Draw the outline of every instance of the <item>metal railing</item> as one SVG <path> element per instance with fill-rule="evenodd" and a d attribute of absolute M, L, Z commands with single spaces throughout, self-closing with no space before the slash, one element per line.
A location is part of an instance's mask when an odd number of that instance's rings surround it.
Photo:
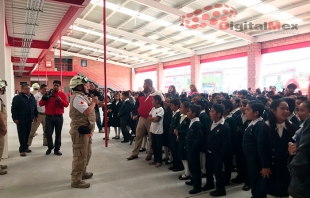
<path fill-rule="evenodd" d="M 62 71 L 73 71 L 73 65 L 71 64 L 66 63 L 62 63 Z M 55 71 L 61 71 L 60 63 L 56 63 L 55 61 Z"/>

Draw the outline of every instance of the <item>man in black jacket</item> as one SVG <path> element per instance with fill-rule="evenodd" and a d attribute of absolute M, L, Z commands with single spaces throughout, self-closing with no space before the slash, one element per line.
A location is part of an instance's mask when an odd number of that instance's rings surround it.
<path fill-rule="evenodd" d="M 21 88 L 22 88 L 22 92 L 18 95 L 16 95 L 13 99 L 11 110 L 12 116 L 13 121 L 16 123 L 17 127 L 20 145 L 19 149 L 20 155 L 20 156 L 25 157 L 26 153 L 30 153 L 31 151 L 28 147 L 28 141 L 32 123 L 37 121 L 38 114 L 36 101 L 34 97 L 30 92 L 30 85 L 28 84 L 23 84 Z"/>
<path fill-rule="evenodd" d="M 118 115 L 120 118 L 120 125 L 124 139 L 121 143 L 126 143 L 130 141 L 130 144 L 132 144 L 133 138 L 130 134 L 128 130 L 127 125 L 130 121 L 131 117 L 132 104 L 130 103 L 129 96 L 129 92 L 127 91 L 122 93 L 122 98 L 124 102 L 123 102 L 119 112 Z"/>

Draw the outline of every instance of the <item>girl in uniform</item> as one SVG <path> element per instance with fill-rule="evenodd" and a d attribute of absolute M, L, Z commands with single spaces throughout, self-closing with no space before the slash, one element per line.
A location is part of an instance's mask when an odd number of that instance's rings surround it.
<path fill-rule="evenodd" d="M 110 127 L 112 126 L 113 120 L 112 107 L 112 103 L 110 101 L 110 97 L 108 97 L 107 100 L 107 123 L 108 135 L 108 139 L 109 141 Z M 102 126 L 105 127 L 105 118 L 103 118 Z M 104 110 L 105 112 L 104 106 L 102 108 L 103 114 L 104 116 Z M 116 137 L 112 138 L 115 139 L 115 138 Z M 105 140 L 105 138 L 102 139 Z"/>
<path fill-rule="evenodd" d="M 120 118 L 118 116 L 119 110 L 120 112 L 120 108 L 122 104 L 122 103 L 120 99 L 120 94 L 118 93 L 117 92 L 114 96 L 114 100 L 112 104 L 113 123 L 113 125 L 115 132 L 115 138 L 111 138 L 114 139 L 120 139 Z"/>

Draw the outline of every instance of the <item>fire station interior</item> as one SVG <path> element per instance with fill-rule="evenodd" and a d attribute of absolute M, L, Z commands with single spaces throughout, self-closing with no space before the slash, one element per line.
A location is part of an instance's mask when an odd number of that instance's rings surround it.
<path fill-rule="evenodd" d="M 17 128 L 12 118 L 11 111 L 12 100 L 23 84 L 46 84 L 51 89 L 54 80 L 62 80 L 61 90 L 67 94 L 71 90 L 69 84 L 71 77 L 78 75 L 86 76 L 102 90 L 106 87 L 111 91 L 142 91 L 145 78 L 153 80 L 153 87 L 163 93 L 168 92 L 169 85 L 174 85 L 178 93 L 190 91 L 190 85 L 194 84 L 201 93 L 211 94 L 215 92 L 223 92 L 232 94 L 234 90 L 264 88 L 273 85 L 280 91 L 291 83 L 297 84 L 297 88 L 303 95 L 307 94 L 310 72 L 310 0 L 128 0 L 0 0 L 0 78 L 7 81 L 6 93 L 0 97 L 6 105 L 7 115 L 7 132 L 1 164 L 8 165 L 8 174 L 0 177 L 0 198 L 7 198 L 97 197 L 114 198 L 161 198 L 210 197 L 209 190 L 193 195 L 187 193 L 192 188 L 177 178 L 183 172 L 171 172 L 166 164 L 159 168 L 151 168 L 145 160 L 146 152 L 140 152 L 138 160 L 126 161 L 134 147 L 111 139 L 115 132 L 111 126 L 110 141 L 103 141 L 104 134 L 98 132 L 97 125 L 92 137 L 92 155 L 88 168 L 95 175 L 90 180 L 91 188 L 83 190 L 71 188 L 70 184 L 72 161 L 73 156 L 70 129 L 69 107 L 65 108 L 62 135 L 61 156 L 45 155 L 46 147 L 42 145 L 43 129 L 40 125 L 31 147 L 32 153 L 20 158 Z M 242 191 L 242 185 L 226 185 L 227 198 L 242 198 L 251 197 L 251 191 Z M 237 173 L 233 171 L 232 178 L 236 177 Z M 103 119 L 103 110 L 99 111 Z M 202 185 L 207 181 L 203 177 Z"/>

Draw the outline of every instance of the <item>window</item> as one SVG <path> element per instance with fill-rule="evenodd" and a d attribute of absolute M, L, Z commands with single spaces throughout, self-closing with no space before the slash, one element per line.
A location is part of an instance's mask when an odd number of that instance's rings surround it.
<path fill-rule="evenodd" d="M 174 85 L 177 91 L 177 92 L 181 93 L 184 88 L 187 92 L 189 91 L 191 74 L 191 70 L 190 66 L 186 66 L 184 67 L 179 67 L 175 68 L 167 69 L 164 70 L 164 85 L 163 83 L 164 88 L 163 90 L 165 93 L 168 92 L 168 89 L 170 85 Z"/>
<path fill-rule="evenodd" d="M 263 54 L 262 57 L 262 63 L 260 75 L 259 80 L 259 85 L 261 89 L 264 87 L 268 88 L 270 86 L 276 86 L 276 91 L 282 91 L 282 89 L 286 87 L 289 83 L 293 83 L 297 85 L 297 89 L 301 90 L 304 95 L 308 94 L 307 93 L 307 88 L 309 83 L 310 71 L 309 73 L 310 57 L 309 58 L 310 51 L 310 47 L 302 48 L 293 50 L 289 50 L 271 53 Z"/>
<path fill-rule="evenodd" d="M 62 58 L 61 65 L 62 63 L 62 71 L 73 71 L 72 64 L 72 59 L 71 57 L 69 58 Z M 60 62 L 60 58 L 56 58 L 54 59 L 55 63 L 55 71 L 61 71 Z"/>
<path fill-rule="evenodd" d="M 247 57 L 240 57 L 242 58 L 237 58 L 225 60 L 206 63 L 201 64 L 201 75 L 202 89 L 200 92 L 210 93 L 217 92 L 225 92 L 231 94 L 233 91 L 247 88 Z"/>
<path fill-rule="evenodd" d="M 87 60 L 85 59 L 81 59 L 81 66 L 83 67 L 87 67 Z"/>
<path fill-rule="evenodd" d="M 143 90 L 144 80 L 147 79 L 151 79 L 153 82 L 153 86 L 156 90 L 157 88 L 157 75 L 156 77 L 157 72 L 155 71 L 149 71 L 151 72 L 147 72 L 137 73 L 135 76 L 135 88 L 134 86 L 135 91 L 141 91 Z"/>

